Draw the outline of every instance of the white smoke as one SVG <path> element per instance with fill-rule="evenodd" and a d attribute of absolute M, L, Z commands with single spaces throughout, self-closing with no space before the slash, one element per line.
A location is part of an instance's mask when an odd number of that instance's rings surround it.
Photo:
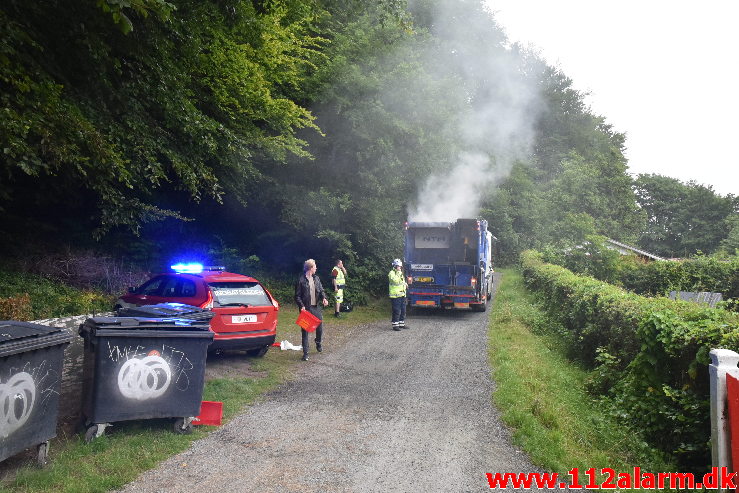
<path fill-rule="evenodd" d="M 445 49 L 430 51 L 427 61 L 430 72 L 436 71 L 443 78 L 442 71 L 451 72 L 460 79 L 458 99 L 467 103 L 459 107 L 454 119 L 459 151 L 453 153 L 447 167 L 428 177 L 420 186 L 416 203 L 409 205 L 408 216 L 410 221 L 450 221 L 464 217 L 477 217 L 482 202 L 496 184 L 506 177 L 517 160 L 526 161 L 530 155 L 534 136 L 534 125 L 541 112 L 540 92 L 535 74 L 531 73 L 533 65 L 523 66 L 524 56 L 510 47 L 489 13 L 484 10 L 478 1 L 466 0 L 440 0 L 435 11 L 433 26 L 434 34 Z"/>
<path fill-rule="evenodd" d="M 479 201 L 484 189 L 493 182 L 496 176 L 496 170 L 488 156 L 478 152 L 471 153 L 463 152 L 459 155 L 458 164 L 446 174 L 438 174 L 430 176 L 426 181 L 419 193 L 419 201 L 416 207 L 409 215 L 410 221 L 451 221 L 460 218 L 470 218 L 476 216 L 480 205 Z"/>

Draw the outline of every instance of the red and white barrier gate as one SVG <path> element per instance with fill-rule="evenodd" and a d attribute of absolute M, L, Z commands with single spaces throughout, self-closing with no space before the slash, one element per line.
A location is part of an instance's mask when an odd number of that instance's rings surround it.
<path fill-rule="evenodd" d="M 712 461 L 714 467 L 724 467 L 739 472 L 739 356 L 736 352 L 724 349 L 715 349 L 710 351 L 711 364 L 709 366 L 710 383 L 711 437 Z"/>

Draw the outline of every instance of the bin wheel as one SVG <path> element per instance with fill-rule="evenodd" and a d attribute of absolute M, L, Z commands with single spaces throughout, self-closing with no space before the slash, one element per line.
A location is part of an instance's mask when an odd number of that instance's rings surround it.
<path fill-rule="evenodd" d="M 89 443 L 96 438 L 98 430 L 98 425 L 94 424 L 88 428 L 87 429 L 85 433 L 85 443 Z"/>
<path fill-rule="evenodd" d="M 250 350 L 249 349 L 246 353 L 247 355 L 253 357 L 261 357 L 265 356 L 271 346 L 267 345 L 262 347 Z"/>
<path fill-rule="evenodd" d="M 193 431 L 193 425 L 191 421 L 184 418 L 177 418 L 174 423 L 174 431 L 179 434 L 191 434 Z"/>
<path fill-rule="evenodd" d="M 49 462 L 48 454 L 49 450 L 49 442 L 47 441 L 38 445 L 37 452 L 37 465 L 42 468 L 46 467 Z"/>

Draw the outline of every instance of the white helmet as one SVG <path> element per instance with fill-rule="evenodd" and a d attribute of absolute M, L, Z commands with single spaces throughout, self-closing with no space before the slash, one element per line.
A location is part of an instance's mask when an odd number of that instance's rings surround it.
<path fill-rule="evenodd" d="M 401 266 L 402 268 L 402 262 L 401 260 L 396 258 L 396 259 L 393 260 L 392 265 L 393 267 L 397 266 Z"/>

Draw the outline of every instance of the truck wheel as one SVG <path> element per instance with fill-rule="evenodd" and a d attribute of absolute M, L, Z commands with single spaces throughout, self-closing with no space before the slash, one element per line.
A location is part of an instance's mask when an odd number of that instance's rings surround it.
<path fill-rule="evenodd" d="M 483 312 L 485 312 L 487 307 L 487 300 L 483 298 L 483 301 L 479 303 L 472 305 L 471 306 L 474 311 Z"/>
<path fill-rule="evenodd" d="M 271 346 L 267 345 L 266 346 L 250 350 L 246 352 L 248 356 L 252 357 L 256 357 L 260 358 L 266 355 L 270 347 Z"/>

